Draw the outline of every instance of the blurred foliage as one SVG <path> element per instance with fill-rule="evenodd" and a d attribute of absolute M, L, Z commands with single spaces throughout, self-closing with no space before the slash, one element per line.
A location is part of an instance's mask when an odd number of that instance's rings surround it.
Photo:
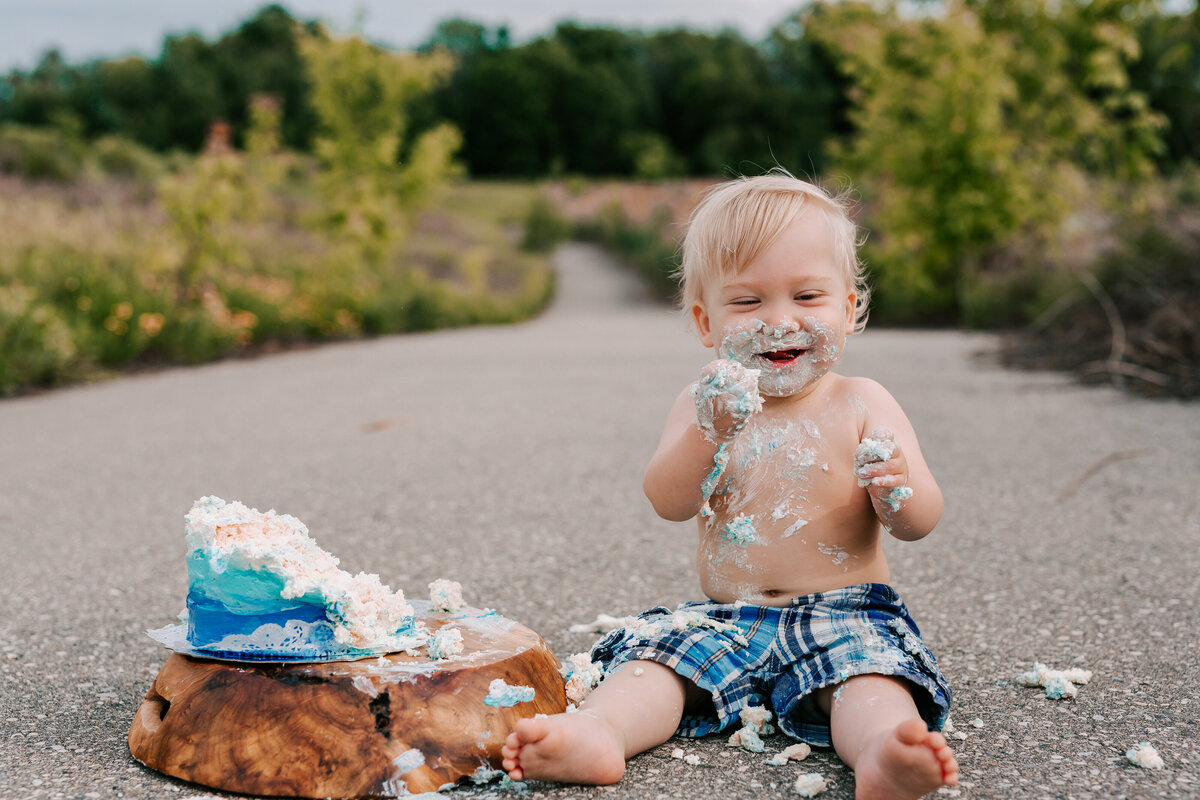
<path fill-rule="evenodd" d="M 1032 101 L 1021 120 L 1071 137 L 1072 159 L 1094 170 L 1141 173 L 1148 163 L 1167 171 L 1200 156 L 1200 20 L 1196 10 L 1156 0 L 1031 0 L 930 0 L 903 12 L 885 0 L 868 3 L 802 3 L 757 44 L 730 30 L 709 33 L 675 29 L 649 33 L 563 23 L 548 35 L 516 46 L 503 27 L 494 29 L 466 19 L 445 19 L 420 49 L 449 55 L 451 77 L 433 94 L 400 92 L 391 96 L 408 122 L 402 160 L 421 132 L 449 121 L 463 133 L 463 163 L 474 176 L 621 175 L 646 177 L 751 172 L 780 163 L 801 174 L 823 174 L 833 165 L 828 148 L 863 130 L 849 113 L 870 74 L 867 64 L 932 69 L 935 62 L 999 69 L 1022 101 Z M 209 124 L 219 119 L 230 123 L 236 147 L 249 129 L 250 98 L 267 93 L 280 101 L 282 145 L 310 152 L 320 132 L 314 83 L 305 65 L 304 46 L 320 25 L 296 20 L 280 5 L 268 5 L 235 29 L 211 42 L 194 34 L 168 37 L 156 58 L 129 57 L 72 65 L 50 50 L 34 68 L 0 77 L 0 121 L 47 127 L 71 118 L 85 139 L 115 133 L 157 151 L 202 149 Z M 860 43 L 842 39 L 831 28 L 851 20 L 866 40 L 892 48 L 873 55 Z M 977 53 L 964 52 L 952 29 L 983 45 Z M 911 35 L 907 53 L 918 59 L 907 65 L 900 41 Z"/>
<path fill-rule="evenodd" d="M 401 145 L 406 133 L 405 105 L 415 97 L 427 93 L 449 71 L 450 61 L 441 54 L 422 56 L 390 52 L 374 46 L 361 37 L 333 38 L 323 34 L 307 36 L 300 44 L 313 82 L 312 102 L 321 121 L 313 148 L 323 171 L 319 183 L 325 204 L 324 227 L 351 248 L 350 261 L 369 266 L 385 261 L 404 232 L 396 223 L 406 209 L 420 203 L 430 189 L 455 174 L 451 157 L 460 145 L 460 133 L 447 123 L 419 133 L 405 165 L 399 163 Z"/>
<path fill-rule="evenodd" d="M 307 150 L 317 121 L 310 103 L 309 77 L 299 50 L 299 39 L 315 25 L 297 23 L 281 6 L 265 6 L 253 18 L 214 43 L 194 34 L 167 37 L 158 58 L 149 60 L 135 56 L 90 62 L 79 66 L 67 65 L 56 51 L 50 50 L 31 72 L 12 71 L 0 84 L 0 120 L 40 126 L 53 124 L 56 118 L 73 117 L 88 138 L 115 133 L 155 150 L 184 149 L 197 152 L 203 145 L 209 125 L 219 119 L 230 122 L 238 139 L 247 126 L 250 97 L 266 92 L 279 98 L 286 111 L 282 125 L 286 145 Z"/>
<path fill-rule="evenodd" d="M 809 41 L 778 36 L 762 46 L 752 45 L 730 30 L 713 35 L 676 29 L 648 34 L 563 23 L 550 36 L 512 47 L 502 29 L 496 36 L 482 26 L 459 19 L 443 22 L 425 49 L 447 48 L 457 63 L 451 82 L 436 94 L 436 114 L 455 123 L 464 134 L 463 159 L 472 175 L 627 175 L 645 179 L 754 169 L 779 163 L 808 165 L 815 171 L 825 165 L 824 143 L 837 132 L 843 100 L 838 77 Z"/>
<path fill-rule="evenodd" d="M 523 236 L 521 245 L 523 249 L 530 252 L 547 253 L 553 250 L 557 245 L 570 237 L 572 230 L 571 222 L 559 213 L 545 196 L 540 195 L 531 203 L 525 219 Z"/>
<path fill-rule="evenodd" d="M 549 299 L 554 285 L 545 257 L 522 252 L 508 231 L 538 192 L 536 186 L 486 189 L 496 207 L 472 199 L 484 190 L 450 184 L 459 135 L 449 124 L 423 131 L 407 146 L 402 101 L 429 92 L 446 67 L 438 56 L 397 56 L 355 37 L 333 38 L 314 30 L 301 45 L 319 120 L 315 157 L 284 148 L 284 107 L 274 95 L 252 96 L 239 150 L 227 123 L 212 124 L 200 155 L 161 160 L 136 144 L 110 135 L 88 142 L 77 129 L 4 125 L 0 136 L 0 227 L 0 394 L 81 379 L 132 364 L 194 363 L 310 339 L 359 336 L 455 325 L 512 321 L 537 313 Z"/>
<path fill-rule="evenodd" d="M 1087 176 L 1111 178 L 1133 185 L 1152 176 L 1165 122 L 1130 85 L 1126 66 L 1136 55 L 1134 13 L 1142 6 L 1119 0 L 1096 0 L 1055 6 L 990 0 L 979 9 L 951 2 L 942 14 L 910 19 L 891 6 L 845 3 L 814 6 L 805 21 L 806 29 L 827 43 L 853 85 L 855 135 L 838 148 L 840 163 L 862 187 L 875 234 L 867 251 L 878 286 L 878 312 L 886 319 L 915 322 L 958 322 L 969 309 L 981 266 L 994 251 L 1017 238 L 1049 238 L 1084 197 Z M 981 315 L 966 320 L 988 325 L 998 321 Z"/>
<path fill-rule="evenodd" d="M 56 127 L 34 127 L 5 123 L 0 125 L 0 174 L 17 175 L 31 180 L 68 183 L 84 177 L 112 175 L 148 181 L 152 180 L 164 170 L 161 157 L 135 142 L 116 135 L 104 135 L 91 142 L 85 141 L 76 133 Z"/>
<path fill-rule="evenodd" d="M 164 231 L 166 249 L 142 267 L 154 280 L 163 327 L 138 328 L 146 352 L 187 357 L 161 343 L 193 337 L 172 332 L 185 321 L 219 353 L 261 341 L 267 329 L 286 339 L 390 330 L 424 320 L 458 321 L 459 306 L 399 264 L 410 247 L 416 208 L 461 165 L 476 179 L 615 176 L 667 182 L 697 175 L 756 174 L 778 163 L 799 175 L 837 180 L 845 174 L 860 191 L 866 258 L 875 283 L 873 320 L 911 324 L 1022 325 L 1055 305 L 1106 257 L 1173 180 L 1200 163 L 1200 10 L 1157 0 L 850 0 L 808 0 L 756 44 L 730 30 L 641 32 L 563 23 L 548 35 L 517 45 L 505 30 L 464 19 L 446 19 L 414 55 L 372 46 L 360 36 L 338 38 L 272 4 L 214 42 L 194 35 L 168 37 L 158 55 L 68 64 L 52 50 L 32 69 L 0 77 L 0 173 L 67 185 L 120 174 L 143 188 L 131 194 Z M 664 296 L 672 296 L 676 230 L 613 207 L 571 222 L 573 233 L 606 242 L 640 266 Z M 497 280 L 493 260 L 472 249 L 421 245 L 419 274 L 439 275 L 482 298 L 483 287 L 524 285 L 515 275 Z M 554 207 L 524 200 L 508 211 L 524 224 L 527 253 L 544 252 L 567 226 Z M 4 314 L 55 336 L 56 319 L 76 331 L 77 310 L 42 311 L 45 294 L 8 291 Z M 306 299 L 293 307 L 261 299 L 282 289 L 274 281 L 292 282 Z M 203 152 L 213 124 L 227 125 L 226 153 Z M 109 363 L 77 338 L 73 358 Z M 96 325 L 137 326 L 109 309 Z M 269 231 L 296 246 L 268 254 Z M 229 278 L 287 262 L 249 282 Z M 66 350 L 53 346 L 38 363 L 54 363 Z"/>
<path fill-rule="evenodd" d="M 1200 172 L 1191 169 L 1159 187 L 1140 212 L 1123 220 L 1114 242 L 1032 325 L 1008 336 L 1000 354 L 1005 363 L 1026 368 L 1072 370 L 1087 382 L 1107 383 L 1153 395 L 1200 397 Z"/>

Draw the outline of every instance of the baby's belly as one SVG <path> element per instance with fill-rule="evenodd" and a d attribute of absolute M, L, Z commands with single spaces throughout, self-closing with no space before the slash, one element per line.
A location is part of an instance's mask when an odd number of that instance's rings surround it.
<path fill-rule="evenodd" d="M 880 544 L 878 525 L 866 530 L 853 526 L 809 526 L 799 532 L 767 527 L 763 530 L 750 530 L 736 521 L 717 518 L 711 526 L 700 522 L 700 544 L 697 554 L 697 566 L 702 589 L 711 600 L 724 603 L 742 602 L 758 605 L 787 605 L 792 598 L 861 583 L 888 583 L 890 575 Z"/>

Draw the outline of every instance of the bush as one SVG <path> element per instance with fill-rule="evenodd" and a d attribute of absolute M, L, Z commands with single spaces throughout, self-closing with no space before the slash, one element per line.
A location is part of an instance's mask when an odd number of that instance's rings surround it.
<path fill-rule="evenodd" d="M 1149 394 L 1188 397 L 1200 397 L 1200 206 L 1183 206 L 1146 215 L 1125 223 L 1119 245 L 1101 257 L 1091 271 L 1082 273 L 1076 289 L 1064 295 L 1044 317 L 1028 329 L 1007 338 L 1000 354 L 1005 363 L 1026 368 L 1072 370 L 1084 381 L 1110 383 Z"/>
<path fill-rule="evenodd" d="M 528 252 L 545 253 L 552 250 L 571 234 L 571 224 L 553 206 L 547 197 L 539 194 L 531 204 L 525 219 L 522 248 Z"/>
<path fill-rule="evenodd" d="M 73 365 L 76 355 L 71 329 L 52 305 L 39 301 L 34 289 L 18 284 L 0 287 L 0 394 L 11 394 L 24 385 L 58 382 Z"/>
<path fill-rule="evenodd" d="M 118 136 L 110 135 L 98 138 L 91 144 L 91 153 L 96 164 L 103 173 L 109 175 L 147 180 L 157 177 L 163 170 L 162 160 L 151 151 L 131 140 Z"/>
<path fill-rule="evenodd" d="M 66 182 L 74 180 L 82 174 L 84 167 L 84 147 L 71 137 L 51 128 L 34 128 L 11 124 L 0 124 L 0 173 L 19 176 L 31 180 L 43 180 Z"/>

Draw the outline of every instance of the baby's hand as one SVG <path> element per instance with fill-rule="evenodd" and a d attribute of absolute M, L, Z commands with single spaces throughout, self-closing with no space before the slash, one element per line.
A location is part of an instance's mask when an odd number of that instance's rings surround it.
<path fill-rule="evenodd" d="M 898 511 L 903 503 L 913 495 L 912 489 L 907 486 L 908 476 L 908 466 L 902 450 L 894 440 L 894 434 L 888 428 L 877 428 L 861 441 L 854 454 L 854 467 L 859 487 L 866 487 L 876 506 L 884 505 L 893 512 Z"/>
<path fill-rule="evenodd" d="M 703 369 L 700 380 L 690 387 L 689 393 L 695 403 L 698 426 L 708 441 L 716 443 L 732 440 L 743 428 L 750 417 L 762 409 L 762 399 L 758 390 L 759 371 L 747 368 L 736 362 L 718 358 Z"/>

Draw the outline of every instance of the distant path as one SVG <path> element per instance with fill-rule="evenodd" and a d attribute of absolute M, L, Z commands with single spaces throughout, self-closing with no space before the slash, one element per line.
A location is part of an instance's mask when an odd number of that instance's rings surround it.
<path fill-rule="evenodd" d="M 0 403 L 0 797 L 187 797 L 205 794 L 138 767 L 126 753 L 125 736 L 135 709 L 166 654 L 140 631 L 168 623 L 183 604 L 182 516 L 196 497 L 211 493 L 296 514 L 348 570 L 367 569 L 416 597 L 435 576 L 460 580 L 470 599 L 530 625 L 562 656 L 588 647 L 592 637 L 566 632 L 569 624 L 695 597 L 692 525 L 658 521 L 640 491 L 641 474 L 673 398 L 708 359 L 678 316 L 648 301 L 636 280 L 591 246 L 570 244 L 559 251 L 560 294 L 548 312 L 527 324 L 393 337 L 138 376 Z M 1200 792 L 1200 602 L 1196 577 L 1200 572 L 1200 407 L 1077 387 L 1063 377 L 1003 371 L 972 358 L 991 338 L 952 332 L 873 331 L 849 342 L 845 371 L 869 375 L 887 385 L 908 410 L 948 501 L 944 521 L 926 542 L 889 547 L 895 579 L 955 687 L 965 798 L 1182 798 Z M 633 761 L 627 779 L 604 798 L 786 798 L 800 769 L 825 772 L 836 784 L 823 798 L 851 798 L 851 776 L 826 754 L 789 768 L 768 768 L 760 757 L 727 749 L 717 740 L 677 742 Z M 1034 660 L 1097 672 L 1074 702 L 1056 704 L 1010 681 Z M 1144 739 L 1154 743 L 1171 769 L 1152 774 L 1119 763 L 1125 748 Z M 595 798 L 597 791 L 544 786 L 533 796 Z M 700 755 L 696 768 L 668 756 L 675 745 Z"/>

